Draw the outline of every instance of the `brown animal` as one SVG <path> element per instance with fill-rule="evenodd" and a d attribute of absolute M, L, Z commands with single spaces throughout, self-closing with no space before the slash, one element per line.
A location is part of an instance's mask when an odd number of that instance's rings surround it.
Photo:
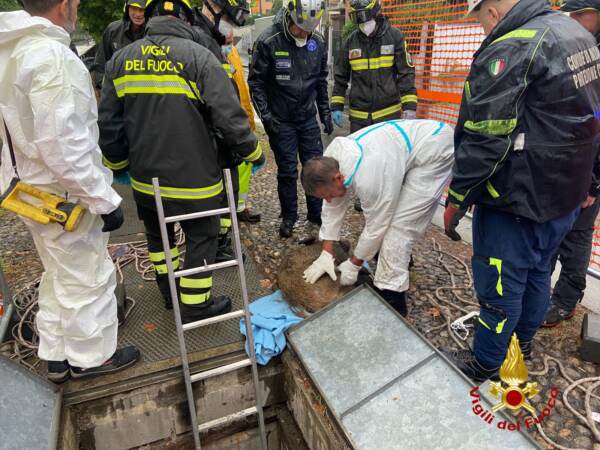
<path fill-rule="evenodd" d="M 328 275 L 324 275 L 314 284 L 310 284 L 304 281 L 303 274 L 306 269 L 320 254 L 322 250 L 321 243 L 307 246 L 300 246 L 289 250 L 283 257 L 278 274 L 278 284 L 283 297 L 298 314 L 302 315 L 304 311 L 314 313 L 353 289 L 353 286 L 340 286 L 339 280 L 334 282 Z M 334 245 L 334 254 L 337 265 L 348 258 L 349 243 L 343 241 Z"/>

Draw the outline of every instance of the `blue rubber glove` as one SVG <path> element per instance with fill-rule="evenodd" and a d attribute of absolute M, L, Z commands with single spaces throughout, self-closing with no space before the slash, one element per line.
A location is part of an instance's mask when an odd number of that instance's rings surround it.
<path fill-rule="evenodd" d="M 263 153 L 263 156 L 262 161 L 260 160 L 255 163 L 252 164 L 251 172 L 253 176 L 254 175 L 259 171 L 265 167 L 266 163 L 266 158 Z"/>
<path fill-rule="evenodd" d="M 342 111 L 332 111 L 332 117 L 334 122 L 337 127 L 342 127 L 343 115 Z"/>
<path fill-rule="evenodd" d="M 126 171 L 118 174 L 114 174 L 113 179 L 114 183 L 122 185 L 131 185 L 131 181 L 129 173 Z"/>

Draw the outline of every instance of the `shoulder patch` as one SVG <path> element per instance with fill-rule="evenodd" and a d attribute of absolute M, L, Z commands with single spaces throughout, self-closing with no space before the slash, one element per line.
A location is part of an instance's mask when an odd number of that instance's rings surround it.
<path fill-rule="evenodd" d="M 506 59 L 502 58 L 497 58 L 493 60 L 492 60 L 489 65 L 489 71 L 491 75 L 495 77 L 502 73 L 506 67 Z"/>
<path fill-rule="evenodd" d="M 353 59 L 360 58 L 362 55 L 362 49 L 360 48 L 349 49 L 349 59 Z"/>

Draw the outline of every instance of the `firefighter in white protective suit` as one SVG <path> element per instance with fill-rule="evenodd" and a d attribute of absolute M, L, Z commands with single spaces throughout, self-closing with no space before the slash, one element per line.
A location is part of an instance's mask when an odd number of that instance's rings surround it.
<path fill-rule="evenodd" d="M 422 236 L 431 221 L 450 174 L 453 161 L 453 128 L 441 122 L 428 120 L 394 120 L 370 126 L 348 136 L 335 138 L 321 157 L 312 159 L 305 165 L 302 175 L 303 188 L 312 195 L 324 199 L 320 237 L 323 243 L 323 252 L 304 272 L 305 282 L 314 283 L 326 273 L 335 281 L 337 277 L 333 253 L 333 242 L 339 239 L 344 217 L 353 194 L 359 198 L 364 209 L 365 225 L 355 249 L 353 256 L 338 266 L 342 286 L 355 284 L 362 264 L 378 255 L 374 284 L 383 298 L 399 313 L 406 317 L 407 311 L 405 292 L 409 289 L 409 265 L 413 243 Z"/>
<path fill-rule="evenodd" d="M 45 270 L 39 285 L 39 311 L 36 318 L 36 327 L 39 333 L 39 358 L 48 362 L 48 378 L 55 382 L 113 372 L 133 364 L 139 357 L 139 351 L 132 346 L 117 350 L 117 306 L 114 292 L 116 284 L 115 268 L 107 251 L 108 231 L 119 228 L 123 221 L 120 196 L 111 187 L 112 173 L 102 165 L 101 153 L 98 147 L 97 106 L 89 74 L 84 65 L 69 48 L 70 40 L 69 32 L 74 31 L 79 0 L 22 0 L 25 11 L 0 13 L 0 137 L 3 142 L 0 171 L 0 192 L 5 198 L 16 180 L 40 192 L 54 194 L 86 209 L 74 231 L 66 231 L 60 223 L 43 224 L 21 216 L 32 236 Z"/>

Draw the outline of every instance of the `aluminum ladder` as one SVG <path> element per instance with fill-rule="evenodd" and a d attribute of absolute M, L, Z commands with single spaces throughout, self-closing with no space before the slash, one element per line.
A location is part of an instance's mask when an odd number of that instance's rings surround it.
<path fill-rule="evenodd" d="M 267 444 L 261 395 L 249 307 L 249 302 L 246 281 L 243 263 L 236 204 L 234 199 L 230 169 L 224 169 L 228 207 L 208 211 L 165 217 L 158 178 L 154 177 L 152 181 L 163 246 L 166 255 L 170 255 L 170 245 L 168 237 L 166 224 L 230 213 L 232 224 L 235 259 L 219 263 L 209 264 L 199 267 L 175 271 L 170 257 L 165 258 L 168 271 L 168 278 L 174 313 L 190 416 L 196 450 L 201 450 L 200 433 L 216 427 L 237 421 L 254 414 L 258 415 L 261 445 L 263 450 L 267 450 Z M 243 302 L 243 309 L 234 311 L 214 317 L 185 324 L 181 320 L 176 283 L 177 278 L 226 268 L 238 266 Z M 250 356 L 240 361 L 194 374 L 190 373 L 185 337 L 185 332 L 198 328 L 228 320 L 232 320 L 244 317 Z M 192 383 L 249 366 L 251 367 L 255 390 L 256 406 L 251 407 L 199 425 L 193 394 Z"/>

